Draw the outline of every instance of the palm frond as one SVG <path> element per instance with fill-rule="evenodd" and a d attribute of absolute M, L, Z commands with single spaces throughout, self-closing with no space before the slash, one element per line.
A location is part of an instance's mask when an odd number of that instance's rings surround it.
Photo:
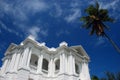
<path fill-rule="evenodd" d="M 99 80 L 99 78 L 97 76 L 93 75 L 91 80 Z"/>
<path fill-rule="evenodd" d="M 106 25 L 102 22 L 101 21 L 101 25 L 108 30 L 110 29 L 110 27 Z"/>
<path fill-rule="evenodd" d="M 96 29 L 95 24 L 93 24 L 93 26 L 90 32 L 90 35 L 93 35 L 95 33 Z"/>
<path fill-rule="evenodd" d="M 110 80 L 115 80 L 115 75 L 114 74 L 110 72 L 106 72 L 107 79 Z"/>
<path fill-rule="evenodd" d="M 116 80 L 120 80 L 120 73 L 119 71 L 116 75 Z"/>
<path fill-rule="evenodd" d="M 84 17 L 82 17 L 79 19 L 85 23 L 81 26 L 83 27 L 87 29 L 88 29 L 92 26 L 93 22 L 93 19 L 88 16 Z"/>
<path fill-rule="evenodd" d="M 90 5 L 86 10 L 85 8 L 85 12 L 90 15 L 96 15 L 97 13 L 97 9 L 92 5 Z"/>
<path fill-rule="evenodd" d="M 110 37 L 106 35 L 104 31 L 105 28 L 108 29 L 110 28 L 108 27 L 103 23 L 106 22 L 112 22 L 115 20 L 111 18 L 108 14 L 108 10 L 106 9 L 99 9 L 99 5 L 97 1 L 95 7 L 94 5 L 90 5 L 89 7 L 85 9 L 85 13 L 86 12 L 88 16 L 83 17 L 79 20 L 83 21 L 83 23 L 84 23 L 82 27 L 86 28 L 87 29 L 91 28 L 90 34 L 93 35 L 95 32 L 97 36 L 104 36 L 109 40 L 116 50 L 120 53 L 120 49 L 119 48 L 111 39 L 112 38 L 108 38 Z"/>
<path fill-rule="evenodd" d="M 95 6 L 97 10 L 98 13 L 99 10 L 99 4 L 97 0 L 96 2 L 96 6 Z"/>

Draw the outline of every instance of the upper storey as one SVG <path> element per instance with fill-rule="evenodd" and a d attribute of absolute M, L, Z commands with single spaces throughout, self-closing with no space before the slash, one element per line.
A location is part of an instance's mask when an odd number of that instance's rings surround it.
<path fill-rule="evenodd" d="M 5 57 L 7 55 L 9 55 L 15 52 L 15 51 L 20 49 L 23 48 L 23 49 L 27 47 L 34 48 L 34 51 L 36 49 L 45 53 L 50 54 L 48 55 L 55 54 L 56 54 L 61 51 L 65 51 L 68 53 L 66 54 L 71 54 L 72 53 L 73 54 L 74 52 L 74 55 L 78 56 L 78 57 L 86 59 L 88 61 L 89 61 L 89 57 L 86 52 L 81 45 L 76 46 L 72 46 L 68 47 L 68 44 L 65 42 L 61 42 L 59 45 L 59 47 L 55 48 L 54 47 L 50 48 L 45 45 L 45 43 L 40 43 L 35 40 L 32 36 L 27 37 L 23 42 L 22 42 L 18 45 L 17 45 L 13 43 L 10 44 L 12 45 L 10 45 L 5 53 Z"/>

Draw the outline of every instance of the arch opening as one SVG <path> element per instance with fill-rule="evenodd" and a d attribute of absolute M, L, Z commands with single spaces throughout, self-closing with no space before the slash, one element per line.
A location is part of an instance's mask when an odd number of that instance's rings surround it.
<path fill-rule="evenodd" d="M 60 59 L 59 59 L 55 61 L 55 73 L 58 73 L 60 69 Z"/>
<path fill-rule="evenodd" d="M 37 70 L 38 62 L 38 56 L 34 54 L 31 55 L 30 64 L 30 68 L 33 70 Z"/>
<path fill-rule="evenodd" d="M 48 60 L 44 58 L 43 61 L 42 66 L 42 70 L 44 73 L 48 73 L 48 64 L 49 64 Z"/>
<path fill-rule="evenodd" d="M 75 64 L 75 71 L 78 75 L 80 73 L 78 64 L 76 62 Z"/>

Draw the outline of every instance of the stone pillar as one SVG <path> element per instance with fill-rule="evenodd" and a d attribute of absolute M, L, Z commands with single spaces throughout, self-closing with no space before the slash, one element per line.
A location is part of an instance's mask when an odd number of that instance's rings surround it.
<path fill-rule="evenodd" d="M 49 69 L 50 69 L 49 72 L 49 76 L 53 77 L 55 72 L 55 64 L 53 59 L 50 60 Z"/>
<path fill-rule="evenodd" d="M 28 47 L 26 48 L 25 48 L 21 56 L 21 60 L 20 65 L 18 72 L 18 79 L 21 80 L 28 80 L 29 76 L 29 66 L 28 68 L 29 62 L 31 51 L 32 50 Z"/>
<path fill-rule="evenodd" d="M 16 73 L 18 68 L 20 58 L 20 54 L 19 52 L 16 56 L 15 64 L 14 69 Z"/>
<path fill-rule="evenodd" d="M 9 68 L 8 69 L 5 76 L 7 77 L 5 77 L 6 79 L 4 80 L 16 80 L 16 76 L 15 69 L 16 65 L 15 67 L 17 60 L 18 62 L 17 57 L 17 50 L 16 52 L 12 54 L 12 56 Z"/>
<path fill-rule="evenodd" d="M 42 71 L 42 64 L 43 60 L 43 56 L 42 53 L 39 57 L 38 62 L 37 73 L 40 73 L 41 75 Z"/>
<path fill-rule="evenodd" d="M 30 61 L 32 52 L 32 48 L 29 49 L 29 50 L 27 62 L 27 67 L 29 68 Z"/>
<path fill-rule="evenodd" d="M 66 74 L 69 73 L 68 68 L 68 64 L 67 55 L 65 55 L 64 62 L 64 69 Z"/>
<path fill-rule="evenodd" d="M 8 59 L 5 59 L 3 65 L 1 69 L 0 75 L 3 75 L 5 73 L 8 62 Z"/>
<path fill-rule="evenodd" d="M 64 73 L 64 59 L 63 61 L 64 54 L 61 54 L 60 57 L 60 73 Z"/>
<path fill-rule="evenodd" d="M 68 66 L 67 57 L 64 53 L 60 55 L 60 73 L 67 73 L 68 69 Z"/>
<path fill-rule="evenodd" d="M 64 72 L 63 71 L 62 66 L 63 65 L 62 60 L 62 55 L 60 55 L 60 73 Z"/>
<path fill-rule="evenodd" d="M 50 59 L 48 67 L 48 76 L 52 76 L 52 70 L 53 64 L 52 66 L 53 60 L 54 59 Z"/>
<path fill-rule="evenodd" d="M 72 54 L 71 53 L 69 57 L 68 57 L 69 69 L 69 74 L 71 74 L 71 75 L 75 74 L 75 60 Z"/>
<path fill-rule="evenodd" d="M 75 59 L 73 55 L 72 57 L 72 61 L 73 67 L 72 65 L 73 68 L 72 73 L 75 74 Z"/>
<path fill-rule="evenodd" d="M 27 65 L 29 53 L 29 48 L 27 48 L 29 47 L 25 48 L 22 54 L 23 56 L 21 60 L 21 63 L 20 68 L 25 68 L 26 69 L 27 68 L 28 69 Z"/>
<path fill-rule="evenodd" d="M 12 58 L 10 64 L 9 71 L 7 72 L 13 72 L 14 70 L 15 63 L 16 59 L 16 55 L 18 54 L 14 53 L 12 56 Z"/>
<path fill-rule="evenodd" d="M 22 53 L 21 51 L 20 58 L 18 68 L 19 70 L 21 68 L 22 64 Z"/>
<path fill-rule="evenodd" d="M 72 61 L 72 56 L 71 53 L 68 59 L 69 65 L 69 74 L 72 74 L 72 64 L 73 66 Z"/>
<path fill-rule="evenodd" d="M 80 75 L 80 80 L 91 80 L 90 77 L 88 66 L 88 63 L 87 62 L 83 62 L 82 65 L 82 69 Z"/>
<path fill-rule="evenodd" d="M 10 64 L 11 61 L 9 57 L 7 65 L 5 73 L 6 72 L 10 71 L 9 70 Z"/>

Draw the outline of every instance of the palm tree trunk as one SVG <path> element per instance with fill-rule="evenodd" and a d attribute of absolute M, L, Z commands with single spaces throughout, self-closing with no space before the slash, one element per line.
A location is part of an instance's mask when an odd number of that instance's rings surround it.
<path fill-rule="evenodd" d="M 110 41 L 113 46 L 117 51 L 119 53 L 120 53 L 120 49 L 110 37 L 105 33 L 104 32 L 104 36 Z"/>

